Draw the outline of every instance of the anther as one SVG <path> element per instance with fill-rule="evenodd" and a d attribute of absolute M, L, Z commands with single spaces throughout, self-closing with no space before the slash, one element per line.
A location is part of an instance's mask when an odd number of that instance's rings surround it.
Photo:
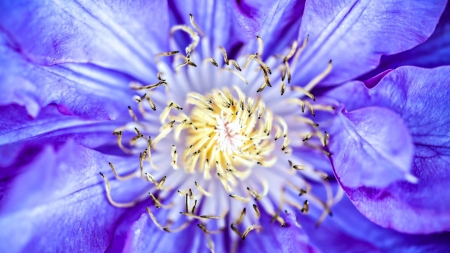
<path fill-rule="evenodd" d="M 283 96 L 283 93 L 284 95 L 286 89 L 286 85 L 285 82 L 282 82 L 281 87 L 281 96 Z"/>
<path fill-rule="evenodd" d="M 216 61 L 212 58 L 206 58 L 208 59 L 204 59 L 212 63 L 212 65 L 215 65 L 213 66 L 218 67 L 218 65 Z"/>
<path fill-rule="evenodd" d="M 302 213 L 308 213 L 309 211 L 309 204 L 308 200 L 305 200 L 303 204 L 303 208 L 301 210 Z"/>
<path fill-rule="evenodd" d="M 146 207 L 148 213 L 151 219 L 158 228 L 166 232 L 169 232 L 166 230 L 168 229 L 164 227 L 160 224 L 159 223 L 156 219 L 156 218 L 151 211 L 149 207 Z"/>
<path fill-rule="evenodd" d="M 233 223 L 234 225 L 238 225 L 242 223 L 246 214 L 246 208 L 243 208 L 243 209 L 238 219 L 234 222 Z"/>
<path fill-rule="evenodd" d="M 195 185 L 200 192 L 205 195 L 209 197 L 210 195 L 211 197 L 211 193 L 210 193 L 205 190 L 195 181 Z"/>
<path fill-rule="evenodd" d="M 190 20 L 191 24 L 200 35 L 200 36 L 204 37 L 205 35 L 201 28 L 200 28 L 196 22 L 195 23 L 194 16 L 192 14 L 188 14 L 190 15 Z"/>
<path fill-rule="evenodd" d="M 229 195 L 229 196 L 234 199 L 239 201 L 242 202 L 246 203 L 249 202 L 249 199 L 239 196 L 232 194 Z"/>
<path fill-rule="evenodd" d="M 129 115 L 131 116 L 134 121 L 138 123 L 138 120 L 131 107 L 132 106 L 128 106 Z"/>
<path fill-rule="evenodd" d="M 236 70 L 241 71 L 241 69 L 239 65 L 235 60 L 231 59 L 228 61 L 231 62 L 236 69 Z"/>
<path fill-rule="evenodd" d="M 191 213 L 195 214 L 196 207 L 197 203 L 197 200 L 194 201 L 194 206 L 192 208 Z"/>
<path fill-rule="evenodd" d="M 229 65 L 229 62 L 227 54 L 225 49 L 221 46 L 219 46 L 219 50 L 222 52 L 225 64 L 228 65 Z"/>
<path fill-rule="evenodd" d="M 122 203 L 118 203 L 113 200 L 111 196 L 111 187 L 108 180 L 103 173 L 99 172 L 99 173 L 102 177 L 105 183 L 105 187 L 107 195 L 108 200 L 110 203 L 112 205 L 119 208 L 125 208 L 134 206 L 136 203 L 137 202 Z"/>
<path fill-rule="evenodd" d="M 242 237 L 242 233 L 235 227 L 233 223 L 230 225 L 230 227 L 234 233 L 235 232 L 239 237 Z"/>
<path fill-rule="evenodd" d="M 259 219 L 261 215 L 260 212 L 260 211 L 257 205 L 255 204 L 253 204 L 253 207 L 255 211 L 257 219 L 258 218 Z"/>
<path fill-rule="evenodd" d="M 172 145 L 172 149 L 171 153 L 172 159 L 172 163 L 171 163 L 173 168 L 176 169 L 178 169 L 177 162 L 178 157 L 176 149 L 176 146 L 174 145 Z"/>
<path fill-rule="evenodd" d="M 162 189 L 162 187 L 166 179 L 166 176 L 164 176 L 157 185 L 156 189 Z"/>
<path fill-rule="evenodd" d="M 116 171 L 112 163 L 110 162 L 108 163 L 112 170 L 117 180 L 128 180 L 135 177 L 135 173 L 134 172 L 128 175 L 124 176 L 119 176 Z"/>
<path fill-rule="evenodd" d="M 262 228 L 261 226 L 257 225 L 250 225 L 242 234 L 242 240 L 246 240 L 245 239 L 250 232 L 254 230 L 260 231 Z"/>
<path fill-rule="evenodd" d="M 172 56 L 180 52 L 178 51 L 171 51 L 169 52 L 165 52 L 159 53 L 155 56 L 155 60 L 156 62 L 158 58 L 161 57 L 168 56 Z"/>
<path fill-rule="evenodd" d="M 264 46 L 263 41 L 260 36 L 256 36 L 258 43 L 258 55 L 262 55 L 263 53 Z"/>
<path fill-rule="evenodd" d="M 148 102 L 150 106 L 153 111 L 156 111 L 156 107 L 154 103 L 150 97 L 151 96 L 147 96 L 146 99 Z"/>
<path fill-rule="evenodd" d="M 292 86 L 292 89 L 296 91 L 298 91 L 309 97 L 314 101 L 315 101 L 315 96 L 307 90 L 301 87 L 296 86 Z"/>

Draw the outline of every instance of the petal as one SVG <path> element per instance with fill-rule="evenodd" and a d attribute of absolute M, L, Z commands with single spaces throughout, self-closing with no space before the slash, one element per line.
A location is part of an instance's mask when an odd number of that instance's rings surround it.
<path fill-rule="evenodd" d="M 9 44 L 2 44 L 0 40 L 0 80 L 0 105 L 6 105 L 12 103 L 26 106 L 28 113 L 35 118 L 42 107 L 52 103 L 57 104 L 60 111 L 65 114 L 76 115 L 91 119 L 114 119 L 123 114 L 128 114 L 126 107 L 132 103 L 132 93 L 128 86 L 131 78 L 117 72 L 101 68 L 91 64 L 61 64 L 47 67 L 34 64 L 15 51 L 14 47 Z"/>
<path fill-rule="evenodd" d="M 111 206 L 106 199 L 101 178 L 98 174 L 99 170 L 104 170 L 108 161 L 105 156 L 69 141 L 66 145 L 56 149 L 47 146 L 41 154 L 31 163 L 22 169 L 23 173 L 16 179 L 1 202 L 0 217 L 0 224 L 3 229 L 0 232 L 0 251 L 16 252 L 39 251 L 51 251 L 56 252 L 78 250 L 93 252 L 104 251 L 109 244 L 114 228 L 113 224 L 125 210 Z M 104 173 L 108 175 L 113 173 Z"/>
<path fill-rule="evenodd" d="M 58 107 L 54 105 L 47 106 L 42 109 L 35 119 L 28 116 L 25 108 L 17 105 L 9 105 L 7 106 L 0 106 L 0 153 L 7 158 L 0 161 L 0 167 L 5 166 L 10 166 L 16 160 L 20 160 L 25 159 L 18 154 L 28 149 L 42 149 L 42 143 L 62 143 L 68 139 L 72 139 L 83 146 L 103 151 L 105 153 L 123 155 L 124 153 L 117 147 L 116 143 L 117 137 L 112 134 L 115 129 L 126 124 L 128 118 L 122 121 L 109 121 L 85 120 L 75 116 L 65 115 L 61 114 Z"/>
<path fill-rule="evenodd" d="M 225 47 L 229 55 L 233 55 L 234 48 L 242 46 L 242 43 L 255 36 L 256 32 L 259 29 L 257 21 L 247 13 L 245 9 L 241 8 L 238 3 L 223 0 L 217 1 L 193 1 L 178 0 L 174 1 L 170 1 L 169 5 L 171 13 L 171 19 L 172 25 L 183 24 L 190 25 L 189 16 L 191 13 L 194 17 L 195 21 L 210 40 L 210 50 L 216 50 L 220 46 Z M 184 51 L 184 47 L 188 45 L 192 40 L 186 35 L 183 39 L 179 39 L 178 43 L 181 47 L 181 50 Z M 202 9 L 197 7 L 202 5 Z"/>
<path fill-rule="evenodd" d="M 141 215 L 137 221 L 133 223 L 127 234 L 124 251 L 127 252 L 184 252 L 210 252 L 207 247 L 207 243 L 202 231 L 193 223 L 183 230 L 175 233 L 168 233 L 161 230 L 155 226 L 147 213 Z M 219 245 L 215 245 L 216 252 L 226 252 Z"/>
<path fill-rule="evenodd" d="M 264 57 L 272 56 L 278 53 L 281 53 L 288 48 L 290 48 L 292 43 L 297 40 L 305 4 L 305 0 L 284 0 L 280 1 L 269 1 L 265 2 L 257 1 L 245 1 L 242 5 L 251 15 L 255 15 L 259 25 L 258 35 L 262 38 L 264 45 Z M 255 53 L 258 49 L 258 44 L 256 40 L 252 40 L 247 46 L 245 50 L 246 53 Z"/>
<path fill-rule="evenodd" d="M 148 72 L 154 69 L 153 56 L 166 48 L 169 28 L 167 4 L 163 1 L 139 1 L 127 2 L 123 1 L 107 2 L 93 2 L 89 1 L 73 2 L 50 0 L 36 1 L 1 1 L 0 6 L 0 27 L 3 33 L 8 35 L 9 40 L 13 42 L 17 50 L 29 60 L 42 65 L 51 65 L 71 62 L 82 63 L 91 63 L 105 68 L 117 70 L 131 75 L 138 79 L 148 80 Z"/>
<path fill-rule="evenodd" d="M 312 209 L 310 214 L 306 216 L 302 215 L 300 221 L 310 238 L 311 244 L 315 246 L 323 252 L 389 252 L 393 249 L 397 252 L 447 252 L 450 247 L 450 234 L 448 233 L 425 235 L 412 235 L 400 233 L 389 229 L 383 228 L 371 222 L 360 213 L 345 196 L 338 204 L 333 207 L 333 217 L 327 218 L 318 228 L 315 224 L 321 212 L 316 212 Z"/>
<path fill-rule="evenodd" d="M 407 128 L 399 115 L 387 109 L 379 107 L 367 107 L 346 113 L 345 111 L 340 112 L 333 122 L 333 126 L 330 130 L 330 150 L 332 154 L 331 158 L 336 176 L 344 186 L 353 188 L 362 186 L 383 187 L 400 180 L 412 178 L 408 173 L 410 169 L 413 155 L 413 144 Z"/>
<path fill-rule="evenodd" d="M 402 67 L 387 74 L 376 87 L 367 91 L 361 96 L 352 96 L 356 100 L 365 100 L 354 103 L 354 107 L 375 105 L 385 107 L 398 113 L 403 119 L 411 134 L 415 149 L 411 172 L 418 180 L 417 185 L 404 182 L 395 184 L 385 189 L 379 190 L 365 187 L 346 190 L 350 198 L 361 212 L 368 218 L 381 226 L 393 228 L 399 231 L 411 233 L 429 233 L 450 230 L 450 196 L 447 185 L 450 179 L 450 128 L 450 112 L 448 108 L 450 101 L 450 67 L 446 66 L 433 69 L 424 69 L 416 67 Z"/>
<path fill-rule="evenodd" d="M 325 84 L 337 84 L 356 77 L 376 67 L 381 55 L 397 53 L 411 48 L 425 41 L 432 33 L 445 6 L 446 0 L 437 0 L 424 2 L 419 0 L 409 1 L 411 0 L 393 1 L 389 0 L 375 1 L 364 0 L 360 1 L 352 0 L 334 1 L 330 0 L 324 1 L 312 0 L 307 2 L 301 26 L 299 40 L 304 40 L 309 34 L 309 43 L 301 57 L 295 75 L 299 77 L 295 80 L 299 85 L 303 85 L 326 69 L 329 60 L 333 59 L 333 71 L 321 82 Z"/>
<path fill-rule="evenodd" d="M 270 222 L 271 216 L 266 214 L 261 216 L 262 233 L 250 235 L 239 245 L 239 252 L 318 252 L 309 243 L 307 234 L 304 231 L 299 224 L 295 215 L 291 213 L 290 215 L 280 214 L 283 217 L 287 224 L 284 228 L 277 223 Z"/>
<path fill-rule="evenodd" d="M 450 2 L 447 2 L 447 6 L 443 13 L 435 30 L 427 41 L 415 47 L 414 48 L 398 54 L 382 56 L 380 64 L 377 68 L 361 77 L 360 79 L 363 80 L 376 74 L 388 69 L 392 69 L 408 65 L 430 68 L 446 65 L 450 65 Z"/>

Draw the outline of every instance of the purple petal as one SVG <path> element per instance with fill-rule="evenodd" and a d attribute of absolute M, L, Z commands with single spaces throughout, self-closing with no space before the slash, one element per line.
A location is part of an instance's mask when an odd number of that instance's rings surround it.
<path fill-rule="evenodd" d="M 323 252 L 391 252 L 393 248 L 397 252 L 447 252 L 450 248 L 450 234 L 448 233 L 425 235 L 412 235 L 400 233 L 389 229 L 383 228 L 371 222 L 360 213 L 345 196 L 333 209 L 333 216 L 326 218 L 324 222 L 318 227 L 315 226 L 316 221 L 321 213 L 313 210 L 306 216 L 302 215 L 300 222 L 310 238 L 311 244 L 315 246 Z"/>
<path fill-rule="evenodd" d="M 413 155 L 413 144 L 408 130 L 403 121 L 398 114 L 387 109 L 379 107 L 368 107 L 349 112 L 341 111 L 333 122 L 333 127 L 330 131 L 330 150 L 332 154 L 332 160 L 334 169 L 337 177 L 344 186 L 353 188 L 362 186 L 379 187 L 384 187 L 396 181 L 414 178 L 408 174 L 410 169 Z"/>
<path fill-rule="evenodd" d="M 17 51 L 33 62 L 47 66 L 64 63 L 91 63 L 105 68 L 117 70 L 131 75 L 138 79 L 149 80 L 149 71 L 154 70 L 153 56 L 167 47 L 167 43 L 169 28 L 167 3 L 163 1 L 140 1 L 127 2 L 119 1 L 108 3 L 85 1 L 81 2 L 71 2 L 63 1 L 56 3 L 50 0 L 22 1 L 1 1 L 0 6 L 0 29 L 14 45 Z"/>
<path fill-rule="evenodd" d="M 42 143 L 48 142 L 50 143 L 63 142 L 68 139 L 73 139 L 78 143 L 90 148 L 99 149 L 104 145 L 110 145 L 116 141 L 117 137 L 112 134 L 112 131 L 120 126 L 125 125 L 127 117 L 124 121 L 103 121 L 85 120 L 75 116 L 64 115 L 59 112 L 57 106 L 51 105 L 43 108 L 35 119 L 28 116 L 25 108 L 17 105 L 10 105 L 8 106 L 0 106 L 0 153 L 5 155 L 7 158 L 0 161 L 0 166 L 9 166 L 16 158 L 23 148 L 27 148 L 33 146 L 37 147 L 42 146 Z M 109 147 L 111 153 L 118 150 L 118 146 L 114 147 Z"/>
<path fill-rule="evenodd" d="M 263 57 L 272 56 L 283 51 L 290 47 L 293 42 L 297 40 L 305 4 L 305 0 L 282 0 L 280 1 L 244 1 L 243 6 L 251 16 L 255 16 L 259 24 L 259 28 L 258 35 L 263 39 L 264 45 L 264 50 Z M 246 53 L 253 53 L 257 52 L 258 44 L 256 40 L 252 40 L 246 49 Z"/>
<path fill-rule="evenodd" d="M 22 173 L 14 182 L 1 202 L 0 217 L 0 224 L 3 229 L 0 232 L 0 251 L 16 252 L 45 251 L 59 252 L 63 251 L 80 250 L 91 252 L 104 251 L 109 244 L 114 228 L 113 224 L 125 210 L 110 205 L 105 196 L 102 180 L 98 172 L 106 168 L 108 159 L 104 156 L 91 150 L 82 147 L 72 142 L 68 143 L 57 150 L 48 146 L 43 151 L 34 161 L 23 168 Z"/>
<path fill-rule="evenodd" d="M 128 114 L 127 106 L 133 103 L 132 98 L 132 93 L 128 86 L 130 78 L 114 71 L 103 69 L 91 64 L 63 64 L 46 67 L 33 64 L 15 51 L 7 44 L 2 44 L 0 39 L 0 66 L 3 70 L 0 74 L 0 105 L 6 105 L 12 103 L 26 106 L 28 113 L 35 118 L 42 107 L 52 103 L 57 103 L 59 112 L 70 115 L 75 115 L 91 119 L 114 119 L 123 114 Z"/>
<path fill-rule="evenodd" d="M 450 65 L 450 2 L 447 2 L 447 6 L 441 17 L 439 22 L 435 30 L 428 40 L 422 44 L 419 45 L 410 50 L 393 55 L 382 56 L 380 64 L 377 68 L 363 76 L 361 80 L 374 75 L 388 69 L 394 69 L 401 66 L 409 65 L 430 68 L 446 65 Z"/>
<path fill-rule="evenodd" d="M 171 13 L 172 25 L 181 24 L 190 25 L 189 15 L 192 14 L 196 22 L 204 32 L 206 36 L 210 39 L 211 50 L 216 50 L 220 46 L 225 47 L 231 56 L 234 50 L 242 45 L 242 43 L 255 36 L 259 26 L 255 19 L 248 14 L 245 9 L 240 7 L 235 1 L 210 1 L 206 0 L 200 1 L 193 1 L 177 0 L 175 1 L 170 1 L 169 5 Z M 184 40 L 178 43 L 187 47 L 191 40 L 189 37 L 184 37 Z M 184 47 L 180 50 L 184 51 Z"/>
<path fill-rule="evenodd" d="M 239 245 L 239 252 L 318 252 L 315 248 L 311 246 L 308 240 L 308 236 L 297 221 L 296 217 L 293 213 L 287 215 L 281 214 L 287 223 L 286 227 L 282 227 L 277 223 L 270 222 L 271 216 L 266 214 L 261 216 L 261 224 L 263 228 L 261 233 L 250 235 Z"/>
<path fill-rule="evenodd" d="M 175 252 L 193 252 L 210 252 L 207 247 L 205 236 L 202 231 L 198 228 L 194 222 L 182 231 L 174 233 L 168 233 L 157 228 L 147 213 L 143 213 L 137 221 L 131 224 L 132 225 L 126 236 L 126 241 L 124 247 L 124 252 L 169 252 L 167 253 Z M 215 246 L 216 252 L 226 252 L 225 248 L 216 244 Z M 164 218 L 157 216 L 157 219 Z M 221 234 L 217 236 L 224 236 Z"/>
<path fill-rule="evenodd" d="M 346 189 L 349 196 L 359 210 L 368 218 L 378 224 L 404 232 L 413 233 L 429 233 L 450 230 L 450 204 L 449 193 L 447 185 L 450 179 L 450 120 L 450 112 L 448 108 L 450 101 L 450 67 L 446 66 L 433 69 L 425 69 L 414 67 L 402 67 L 387 74 L 374 88 L 363 93 L 354 93 L 353 99 L 358 101 L 351 104 L 354 108 L 373 105 L 385 107 L 398 113 L 403 119 L 411 134 L 415 149 L 411 172 L 418 180 L 418 184 L 398 183 L 382 190 L 367 188 Z M 347 90 L 356 87 L 362 91 L 361 83 L 355 82 L 348 85 Z"/>
<path fill-rule="evenodd" d="M 423 1 L 417 0 L 389 1 L 391 0 L 373 1 L 366 0 L 362 1 L 349 0 L 341 1 L 324 1 L 313 0 L 307 2 L 301 26 L 299 40 L 304 40 L 309 34 L 309 43 L 301 57 L 295 75 L 300 77 L 296 81 L 299 85 L 303 85 L 326 69 L 329 60 L 333 59 L 333 70 L 322 83 L 327 84 L 337 84 L 356 77 L 376 67 L 381 55 L 397 53 L 411 48 L 425 41 L 432 33 L 445 6 L 446 0 Z"/>

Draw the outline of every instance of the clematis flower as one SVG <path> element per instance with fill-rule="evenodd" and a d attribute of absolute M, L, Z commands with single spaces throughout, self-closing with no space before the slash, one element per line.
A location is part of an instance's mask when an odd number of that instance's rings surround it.
<path fill-rule="evenodd" d="M 363 82 L 354 80 L 377 67 L 381 56 L 402 52 L 422 43 L 432 34 L 447 1 L 346 1 L 339 4 L 333 1 L 277 1 L 273 3 L 209 1 L 95 2 L 6 1 L 0 4 L 1 52 L 2 61 L 1 84 L 1 184 L 0 215 L 2 250 L 10 252 L 75 250 L 123 252 L 284 251 L 306 252 L 327 251 L 380 251 L 395 247 L 401 250 L 448 249 L 449 213 L 445 187 L 448 177 L 449 115 L 447 111 L 450 66 L 429 69 L 405 67 L 385 71 Z"/>

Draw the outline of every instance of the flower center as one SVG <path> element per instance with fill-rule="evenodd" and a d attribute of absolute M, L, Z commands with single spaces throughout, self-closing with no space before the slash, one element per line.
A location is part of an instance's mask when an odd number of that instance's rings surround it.
<path fill-rule="evenodd" d="M 254 99 L 246 96 L 239 87 L 234 86 L 232 91 L 226 88 L 220 90 L 216 89 L 205 96 L 195 92 L 188 93 L 186 97 L 187 104 L 191 106 L 189 116 L 182 112 L 181 108 L 173 102 L 169 103 L 167 109 L 178 108 L 175 113 L 171 113 L 167 110 L 163 111 L 160 116 L 163 127 L 153 143 L 155 145 L 168 135 L 167 130 L 174 129 L 174 138 L 178 144 L 173 146 L 172 159 L 172 164 L 175 169 L 179 168 L 176 152 L 176 146 L 186 146 L 181 161 L 181 166 L 188 172 L 203 171 L 205 179 L 211 179 L 211 170 L 216 173 L 226 190 L 230 193 L 231 189 L 228 182 L 236 182 L 235 178 L 245 178 L 250 174 L 252 167 L 258 164 L 267 167 L 272 166 L 276 161 L 276 156 L 272 156 L 274 135 L 272 129 L 274 124 L 271 110 L 267 109 L 261 98 Z M 186 139 L 179 141 L 182 131 L 185 131 Z M 174 122 L 180 122 L 178 126 L 174 126 Z"/>
<path fill-rule="evenodd" d="M 293 149 L 307 147 L 312 152 L 329 155 L 326 149 L 328 135 L 320 131 L 317 124 L 305 113 L 310 112 L 313 117 L 316 111 L 333 111 L 334 107 L 317 103 L 310 90 L 331 71 L 331 60 L 327 68 L 303 88 L 295 86 L 287 87 L 291 78 L 290 64 L 294 65 L 301 52 L 306 45 L 307 37 L 301 47 L 295 41 L 283 57 L 272 57 L 262 60 L 263 46 L 261 38 L 257 37 L 259 45 L 257 53 L 241 57 L 236 60 L 229 58 L 224 48 L 220 47 L 224 63 L 218 63 L 212 58 L 200 58 L 211 54 L 207 38 L 200 43 L 201 30 L 191 17 L 192 28 L 184 25 L 178 25 L 172 28 L 172 33 L 179 30 L 187 32 L 193 41 L 185 50 L 187 55 L 182 55 L 177 51 L 160 53 L 155 57 L 175 56 L 172 67 L 166 62 L 157 62 L 159 83 L 149 85 L 131 84 L 131 89 L 144 93 L 136 96 L 137 107 L 142 117 L 138 117 L 130 106 L 128 110 L 134 122 L 115 131 L 119 147 L 129 154 L 139 154 L 139 168 L 136 173 L 120 177 L 111 163 L 110 165 L 117 179 L 122 180 L 137 176 L 149 183 L 149 195 L 157 209 L 167 209 L 165 225 L 153 215 L 152 208 L 147 208 L 150 217 L 159 228 L 168 232 L 180 231 L 195 220 L 199 220 L 198 227 L 207 235 L 209 248 L 214 247 L 208 235 L 220 232 L 227 228 L 243 239 L 252 231 L 261 229 L 258 221 L 262 213 L 270 215 L 284 227 L 285 222 L 280 215 L 281 210 L 299 210 L 305 214 L 309 211 L 309 202 L 323 210 L 319 223 L 330 213 L 330 207 L 338 197 L 333 198 L 326 173 L 316 169 L 304 159 L 292 155 Z M 310 180 L 323 183 L 328 199 L 324 202 L 312 194 Z M 117 203 L 111 197 L 111 189 L 108 179 L 102 174 L 105 181 L 108 199 L 115 207 L 131 207 L 144 198 L 140 197 L 129 203 Z M 131 130 L 136 134 L 126 146 L 122 142 L 122 134 Z M 173 228 L 172 224 L 178 220 L 186 220 L 180 227 Z M 199 55 L 193 50 L 200 44 L 203 51 Z M 273 75 L 281 76 L 281 80 L 271 80 Z M 303 205 L 297 204 L 299 194 Z M 175 89 L 169 89 L 169 85 L 177 85 Z M 177 60 L 181 59 L 183 63 L 176 65 Z"/>

